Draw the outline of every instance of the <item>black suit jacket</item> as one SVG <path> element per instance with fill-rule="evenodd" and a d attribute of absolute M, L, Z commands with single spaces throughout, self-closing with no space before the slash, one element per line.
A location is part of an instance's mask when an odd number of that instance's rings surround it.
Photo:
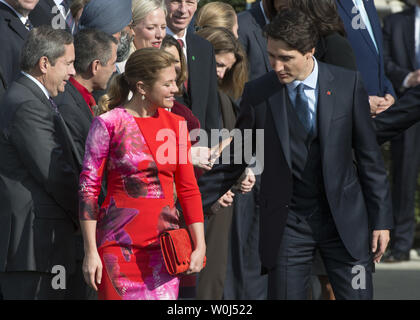
<path fill-rule="evenodd" d="M 71 82 L 68 82 L 63 93 L 61 93 L 56 97 L 54 99 L 65 122 L 71 134 L 77 154 L 77 159 L 78 169 L 82 168 L 85 149 L 85 144 L 91 124 L 93 120 L 93 116 L 86 102 L 78 91 Z"/>
<path fill-rule="evenodd" d="M 19 76 L 20 66 L 20 60 L 21 50 L 29 32 L 24 26 L 21 21 L 12 10 L 2 3 L 0 3 L 0 42 L 2 45 L 0 52 L 0 66 L 7 87 Z"/>
<path fill-rule="evenodd" d="M 387 178 L 381 153 L 377 143 L 369 113 L 369 102 L 358 73 L 319 62 L 319 94 L 317 107 L 322 166 L 326 196 L 339 234 L 347 250 L 353 258 L 357 259 L 368 253 L 370 242 L 370 233 L 372 229 L 391 229 L 393 222 Z M 286 111 L 287 88 L 279 82 L 276 73 L 273 71 L 260 78 L 250 82 L 246 85 L 241 103 L 240 113 L 236 127 L 242 130 L 251 128 L 255 134 L 256 129 L 264 129 L 264 169 L 261 176 L 260 210 L 260 254 L 263 267 L 270 269 L 275 265 L 289 209 L 292 193 L 291 155 L 290 151 L 288 121 Z M 217 165 L 198 181 L 205 208 L 213 203 L 231 187 L 248 164 L 244 164 Z M 231 151 L 231 163 L 234 163 L 234 153 Z M 353 151 L 358 165 L 353 164 Z M 254 152 L 258 145 L 254 142 Z"/>
<path fill-rule="evenodd" d="M 415 54 L 415 41 L 414 37 L 415 27 L 415 9 L 414 7 L 404 11 L 390 15 L 384 19 L 383 36 L 385 72 L 392 83 L 396 91 L 400 94 L 405 90 L 402 90 L 402 84 L 405 78 L 410 72 L 415 70 L 420 67 L 420 66 L 417 66 Z"/>
<path fill-rule="evenodd" d="M 0 64 L 0 103 L 1 101 L 1 100 L 5 92 L 7 87 L 5 77 L 4 79 L 3 72 Z"/>
<path fill-rule="evenodd" d="M 189 103 L 187 103 L 193 113 L 199 120 L 202 128 L 208 132 L 212 129 L 219 129 L 221 125 L 219 118 L 219 110 L 217 91 L 217 83 L 216 66 L 213 47 L 208 41 L 190 31 L 186 35 L 188 68 L 188 89 Z"/>
<path fill-rule="evenodd" d="M 75 239 L 74 234 L 78 224 L 78 177 L 69 135 L 62 119 L 54 112 L 48 99 L 39 87 L 25 75 L 12 84 L 5 96 L 0 111 L 0 236 L 0 271 L 36 271 L 43 272 L 50 271 L 53 265 L 63 265 L 68 273 L 74 272 L 75 249 Z"/>
<path fill-rule="evenodd" d="M 249 79 L 252 80 L 260 77 L 271 70 L 271 66 L 268 58 L 267 49 L 267 41 L 263 34 L 263 29 L 266 24 L 264 16 L 260 6 L 260 2 L 256 2 L 249 10 L 238 13 L 238 23 L 239 27 L 238 32 L 239 39 L 243 46 L 247 54 L 249 65 Z"/>

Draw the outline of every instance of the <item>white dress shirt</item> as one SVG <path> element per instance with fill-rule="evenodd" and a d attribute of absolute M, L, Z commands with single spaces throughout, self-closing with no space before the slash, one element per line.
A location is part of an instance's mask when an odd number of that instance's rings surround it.
<path fill-rule="evenodd" d="M 173 33 L 171 29 L 168 26 L 166 29 L 166 33 L 174 37 L 176 40 L 180 39 L 182 40 L 184 45 L 183 47 L 183 51 L 185 58 L 187 64 L 188 64 L 187 51 L 187 45 L 186 38 L 188 27 L 185 30 L 183 37 L 179 37 Z"/>

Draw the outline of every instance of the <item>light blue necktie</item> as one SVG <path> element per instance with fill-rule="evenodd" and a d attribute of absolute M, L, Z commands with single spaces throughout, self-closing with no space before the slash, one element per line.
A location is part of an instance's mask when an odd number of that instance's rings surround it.
<path fill-rule="evenodd" d="M 365 9 L 363 2 L 363 0 L 354 0 L 357 8 L 360 14 L 364 24 L 365 25 L 368 32 L 376 49 L 377 52 L 379 53 L 375 38 L 373 32 L 368 15 Z"/>

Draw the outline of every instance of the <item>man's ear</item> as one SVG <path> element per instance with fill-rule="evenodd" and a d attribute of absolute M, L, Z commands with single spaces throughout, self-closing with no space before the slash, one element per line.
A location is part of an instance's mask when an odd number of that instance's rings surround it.
<path fill-rule="evenodd" d="M 38 64 L 38 66 L 42 74 L 46 74 L 48 70 L 49 66 L 50 68 L 50 63 L 47 57 L 46 56 L 42 56 L 39 61 Z"/>
<path fill-rule="evenodd" d="M 91 62 L 90 69 L 91 73 L 94 77 L 96 75 L 99 69 L 100 65 L 100 61 L 99 60 L 95 60 Z"/>

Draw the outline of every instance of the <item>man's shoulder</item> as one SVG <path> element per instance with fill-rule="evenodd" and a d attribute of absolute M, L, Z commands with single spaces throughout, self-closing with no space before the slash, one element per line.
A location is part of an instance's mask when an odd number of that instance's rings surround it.
<path fill-rule="evenodd" d="M 192 46 L 206 50 L 212 50 L 213 47 L 209 41 L 198 35 L 193 32 L 189 31 L 187 34 L 187 39 L 186 37 L 187 45 L 187 46 L 194 45 Z"/>
<path fill-rule="evenodd" d="M 280 83 L 275 71 L 271 71 L 256 79 L 250 81 L 246 83 L 244 91 L 245 95 L 252 99 L 254 103 L 258 103 L 263 101 L 280 90 L 284 85 Z"/>
<path fill-rule="evenodd" d="M 414 17 L 415 13 L 415 9 L 414 6 L 403 11 L 391 14 L 385 17 L 383 21 L 384 23 L 384 25 L 391 25 L 401 23 L 405 21 L 408 17 Z"/>

